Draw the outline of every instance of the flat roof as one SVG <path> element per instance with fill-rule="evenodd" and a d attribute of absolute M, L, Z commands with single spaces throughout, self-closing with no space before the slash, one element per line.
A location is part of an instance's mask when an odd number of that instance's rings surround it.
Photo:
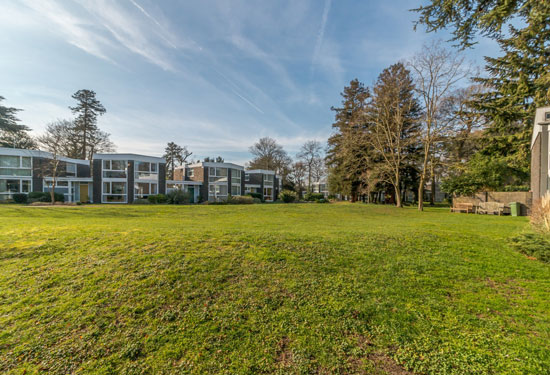
<path fill-rule="evenodd" d="M 102 153 L 100 154 L 94 154 L 92 159 L 105 160 L 128 160 L 139 161 L 159 163 L 166 163 L 165 158 L 144 155 L 129 153 Z"/>
<path fill-rule="evenodd" d="M 255 169 L 253 170 L 247 170 L 244 172 L 248 173 L 265 174 L 275 175 L 275 171 L 269 170 L 259 169 Z"/>
<path fill-rule="evenodd" d="M 223 162 L 224 163 L 214 162 L 197 162 L 199 163 L 189 164 L 186 166 L 190 168 L 199 167 L 212 167 L 227 168 L 231 168 L 235 169 L 244 170 L 244 167 L 233 163 L 229 163 Z"/>
<path fill-rule="evenodd" d="M 0 155 L 15 156 L 20 156 L 35 157 L 53 159 L 53 154 L 49 152 L 38 150 L 33 150 L 10 148 L 0 147 Z M 89 160 L 76 159 L 68 158 L 60 155 L 57 159 L 61 161 L 77 164 L 84 165 L 89 165 Z"/>

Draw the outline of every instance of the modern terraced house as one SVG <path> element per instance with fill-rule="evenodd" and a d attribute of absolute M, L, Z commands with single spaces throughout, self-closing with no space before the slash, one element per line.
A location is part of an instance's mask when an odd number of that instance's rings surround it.
<path fill-rule="evenodd" d="M 166 181 L 166 162 L 163 158 L 134 154 L 111 153 L 107 154 L 95 154 L 91 161 L 59 157 L 55 192 L 65 195 L 65 202 L 82 202 L 123 204 L 146 198 L 150 195 L 163 194 L 178 189 L 190 193 L 192 202 L 225 200 L 230 196 L 240 196 L 252 191 L 262 193 L 266 201 L 276 201 L 280 188 L 280 180 L 273 171 L 262 170 L 246 171 L 243 166 L 231 163 L 200 162 L 176 168 L 173 179 Z M 45 151 L 0 148 L 0 200 L 11 199 L 14 194 L 27 194 L 31 192 L 49 192 L 52 185 L 52 155 Z"/>
<path fill-rule="evenodd" d="M 531 146 L 531 189 L 533 193 L 533 200 L 539 199 L 546 194 L 550 192 L 550 107 L 537 108 L 534 125 Z"/>

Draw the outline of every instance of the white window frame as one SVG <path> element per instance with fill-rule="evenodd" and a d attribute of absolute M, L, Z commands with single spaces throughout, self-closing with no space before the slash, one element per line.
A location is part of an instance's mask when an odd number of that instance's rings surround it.
<path fill-rule="evenodd" d="M 137 181 L 158 181 L 159 168 L 158 163 L 141 161 L 135 161 L 134 164 L 134 180 Z M 140 171 L 138 167 L 139 163 L 145 163 L 149 164 L 149 166 L 148 171 Z M 138 177 L 140 173 L 145 173 L 150 175 L 149 178 Z"/>
<path fill-rule="evenodd" d="M 274 175 L 266 174 L 265 173 L 263 177 L 264 185 L 268 185 L 273 186 L 274 184 Z M 269 181 L 269 176 L 271 179 L 271 181 Z"/>
<path fill-rule="evenodd" d="M 126 180 L 126 179 L 103 179 L 101 186 L 101 202 L 104 203 L 112 204 L 123 203 L 127 203 L 128 199 L 128 184 Z M 124 183 L 125 185 L 125 194 L 113 194 L 112 191 L 112 183 Z M 124 200 L 119 202 L 110 202 L 105 200 L 106 195 L 107 196 L 120 196 L 124 197 Z M 109 184 L 109 188 L 110 192 L 109 193 L 105 193 L 105 189 L 104 188 L 106 183 Z"/>
<path fill-rule="evenodd" d="M 12 179 L 27 178 L 32 178 L 33 172 L 32 174 L 33 168 L 33 158 L 29 156 L 7 155 L 0 155 L 1 156 L 7 156 L 18 157 L 19 159 L 19 166 L 17 167 L 0 166 L 0 170 L 4 169 L 21 170 L 28 170 L 31 174 L 27 176 L 13 175 L 6 175 L 0 174 L 0 178 L 4 179 L 6 179 L 2 177 L 15 177 Z M 27 158 L 30 159 L 30 167 L 24 167 L 23 164 L 23 158 Z"/>
<path fill-rule="evenodd" d="M 231 189 L 231 195 L 234 196 L 240 196 L 241 194 L 241 185 L 239 184 L 232 184 Z M 238 188 L 238 192 L 237 194 L 233 194 L 233 188 Z"/>
<path fill-rule="evenodd" d="M 218 183 L 225 183 L 225 185 L 228 181 L 229 176 L 228 178 L 229 173 L 231 173 L 229 168 L 221 167 L 209 167 L 208 172 L 208 179 L 209 183 L 213 184 Z M 226 175 L 225 176 L 220 174 L 218 174 L 218 170 L 222 170 L 223 169 L 227 170 L 226 171 Z M 215 180 L 211 180 L 212 177 Z"/>
<path fill-rule="evenodd" d="M 1 176 L 0 180 L 18 180 L 19 182 L 19 187 L 18 192 L 0 192 L 0 197 L 8 199 L 12 198 L 13 194 L 27 194 L 33 191 L 32 186 L 32 179 L 27 177 L 22 177 L 24 178 L 18 177 L 14 178 L 14 177 L 7 176 L 6 178 L 2 177 Z M 27 192 L 23 192 L 23 181 L 27 181 L 28 183 L 29 188 Z"/>
<path fill-rule="evenodd" d="M 104 180 L 106 179 L 110 180 L 123 179 L 126 181 L 128 174 L 127 170 L 128 168 L 128 161 L 126 160 L 112 160 L 106 159 L 108 160 L 103 160 L 102 167 L 102 177 Z M 105 172 L 124 172 L 125 176 L 126 177 L 106 177 Z M 124 167 L 124 169 L 112 169 L 112 162 L 114 161 L 123 163 Z M 110 168 L 105 167 L 106 163 L 108 163 L 109 167 Z"/>
<path fill-rule="evenodd" d="M 156 182 L 151 182 L 135 181 L 134 184 L 134 197 L 137 198 L 142 198 L 146 197 L 150 195 L 157 195 L 158 193 L 158 183 Z M 137 185 L 140 184 L 148 184 L 149 186 L 149 193 L 147 194 L 140 194 L 138 193 L 138 189 Z M 155 190 L 154 194 L 152 191 L 152 187 L 155 186 Z"/>

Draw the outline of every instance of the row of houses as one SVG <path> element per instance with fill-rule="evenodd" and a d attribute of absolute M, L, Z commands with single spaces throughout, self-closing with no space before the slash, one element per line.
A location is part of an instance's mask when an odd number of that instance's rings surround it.
<path fill-rule="evenodd" d="M 247 170 L 242 166 L 233 163 L 201 162 L 181 166 L 176 169 L 172 180 L 166 180 L 166 160 L 162 158 L 135 154 L 94 154 L 92 161 L 57 157 L 58 164 L 56 172 L 55 192 L 64 195 L 66 202 L 115 203 L 131 203 L 138 199 L 144 199 L 150 195 L 165 194 L 177 189 L 189 193 L 192 202 L 225 200 L 230 196 L 238 196 L 253 193 L 260 194 L 267 202 L 276 200 L 281 189 L 281 180 L 273 170 Z M 50 192 L 54 181 L 52 162 L 53 158 L 50 153 L 42 151 L 5 148 L 0 148 L 0 200 L 12 199 L 14 194 L 27 194 L 31 192 Z"/>

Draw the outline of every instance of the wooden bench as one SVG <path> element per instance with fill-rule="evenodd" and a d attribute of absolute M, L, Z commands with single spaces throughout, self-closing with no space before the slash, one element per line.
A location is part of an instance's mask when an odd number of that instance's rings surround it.
<path fill-rule="evenodd" d="M 476 212 L 479 214 L 485 214 L 500 215 L 498 216 L 510 214 L 510 208 L 503 203 L 495 202 L 482 202 L 479 207 L 478 207 Z"/>
<path fill-rule="evenodd" d="M 451 208 L 451 212 L 459 212 L 470 213 L 474 213 L 474 205 L 471 203 L 455 203 Z"/>

